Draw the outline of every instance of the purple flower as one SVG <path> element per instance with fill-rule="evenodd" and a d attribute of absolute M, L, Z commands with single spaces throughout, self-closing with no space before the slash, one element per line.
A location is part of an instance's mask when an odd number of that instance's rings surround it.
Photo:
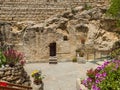
<path fill-rule="evenodd" d="M 116 63 L 116 69 L 120 68 L 119 67 L 118 63 L 117 65 Z"/>
<path fill-rule="evenodd" d="M 105 67 L 104 63 L 103 65 L 97 67 L 98 72 L 99 71 L 104 69 Z"/>
<path fill-rule="evenodd" d="M 107 75 L 105 71 L 102 75 L 104 77 L 108 76 Z"/>
<path fill-rule="evenodd" d="M 92 85 L 92 90 L 100 90 L 100 88 L 95 85 Z"/>
<path fill-rule="evenodd" d="M 110 62 L 109 61 L 105 61 L 103 65 L 97 67 L 98 72 L 99 71 L 104 69 Z"/>
<path fill-rule="evenodd" d="M 102 74 L 98 73 L 97 73 L 95 77 L 97 78 L 101 78 Z"/>
<path fill-rule="evenodd" d="M 103 65 L 106 66 L 110 63 L 109 61 L 105 61 Z"/>
<path fill-rule="evenodd" d="M 97 84 L 101 82 L 98 80 L 95 81 L 96 85 Z"/>
<path fill-rule="evenodd" d="M 100 65 L 99 67 L 98 65 L 97 70 L 100 71 L 101 69 Z"/>
<path fill-rule="evenodd" d="M 89 82 L 92 82 L 92 79 L 91 78 L 87 78 L 88 83 Z"/>
<path fill-rule="evenodd" d="M 113 60 L 112 62 L 116 64 L 120 65 L 120 60 Z"/>
<path fill-rule="evenodd" d="M 87 86 L 87 80 L 82 80 L 82 82 L 81 83 L 85 86 Z"/>

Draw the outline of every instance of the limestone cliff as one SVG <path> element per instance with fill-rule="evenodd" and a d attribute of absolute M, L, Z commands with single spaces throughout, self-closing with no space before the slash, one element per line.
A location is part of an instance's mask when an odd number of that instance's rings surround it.
<path fill-rule="evenodd" d="M 16 23 L 11 25 L 11 30 L 8 35 L 11 37 L 6 39 L 9 39 L 7 43 L 16 45 L 16 48 L 18 48 L 22 51 L 26 53 L 26 57 L 32 61 L 33 60 L 37 60 L 44 59 L 48 60 L 50 56 L 51 50 L 50 52 L 51 43 L 56 43 L 57 46 L 55 46 L 55 52 L 54 52 L 56 56 L 59 60 L 64 59 L 70 59 L 76 56 L 76 51 L 77 49 L 82 47 L 84 45 L 83 44 L 87 47 L 91 46 L 98 50 L 110 50 L 115 42 L 119 40 L 119 36 L 116 32 L 116 31 L 119 32 L 120 30 L 119 28 L 116 28 L 116 21 L 105 16 L 106 8 L 107 7 L 103 6 L 94 7 L 90 9 L 87 9 L 84 7 L 82 5 L 71 10 L 65 11 L 65 12 L 58 15 L 55 15 L 48 19 L 43 23 L 37 23 L 37 24 L 33 22 L 22 22 Z"/>

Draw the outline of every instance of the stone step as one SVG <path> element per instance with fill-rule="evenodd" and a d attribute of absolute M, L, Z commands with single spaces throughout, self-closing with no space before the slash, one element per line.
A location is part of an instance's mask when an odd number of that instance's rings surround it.
<path fill-rule="evenodd" d="M 55 57 L 50 57 L 49 60 L 49 64 L 57 64 L 57 58 Z"/>
<path fill-rule="evenodd" d="M 54 59 L 50 59 L 49 61 L 54 62 L 55 61 L 56 62 L 58 60 Z"/>
<path fill-rule="evenodd" d="M 49 61 L 49 64 L 57 64 L 57 61 Z"/>

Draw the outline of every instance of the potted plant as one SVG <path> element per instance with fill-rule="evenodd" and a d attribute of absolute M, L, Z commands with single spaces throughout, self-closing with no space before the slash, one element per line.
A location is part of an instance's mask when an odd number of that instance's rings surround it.
<path fill-rule="evenodd" d="M 42 74 L 41 70 L 35 70 L 34 72 L 33 70 L 31 77 L 32 75 L 34 84 L 38 85 L 42 84 L 42 80 L 44 77 Z"/>

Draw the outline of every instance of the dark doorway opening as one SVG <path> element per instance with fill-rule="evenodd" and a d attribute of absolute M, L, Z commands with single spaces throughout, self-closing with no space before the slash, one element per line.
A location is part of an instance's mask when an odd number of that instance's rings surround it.
<path fill-rule="evenodd" d="M 49 45 L 50 49 L 50 56 L 56 56 L 56 43 L 54 42 L 55 43 L 50 43 L 50 47 Z"/>

